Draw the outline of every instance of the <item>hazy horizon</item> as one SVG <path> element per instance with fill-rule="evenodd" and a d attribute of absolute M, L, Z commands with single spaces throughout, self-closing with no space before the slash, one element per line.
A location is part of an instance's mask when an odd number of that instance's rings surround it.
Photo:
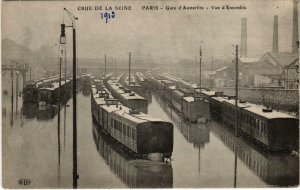
<path fill-rule="evenodd" d="M 118 59 L 127 59 L 129 50 L 135 57 L 144 57 L 150 55 L 157 58 L 176 59 L 180 58 L 187 59 L 192 59 L 199 56 L 200 41 L 202 41 L 203 59 L 211 60 L 211 56 L 218 58 L 229 59 L 234 56 L 234 45 L 240 45 L 241 18 L 246 17 L 248 24 L 248 57 L 259 57 L 264 53 L 272 50 L 273 26 L 273 15 L 279 15 L 279 52 L 291 52 L 292 40 L 292 11 L 293 5 L 292 1 L 277 0 L 257 1 L 215 1 L 211 2 L 205 1 L 157 1 L 153 2 L 143 1 L 125 1 L 119 2 L 115 1 L 103 2 L 59 2 L 55 1 L 47 2 L 36 1 L 19 3 L 6 1 L 2 2 L 2 39 L 8 38 L 35 51 L 45 45 L 55 46 L 58 42 L 60 31 L 60 24 L 64 21 L 69 25 L 69 17 L 63 13 L 63 7 L 65 7 L 78 17 L 77 26 L 77 47 L 79 58 L 89 58 L 102 59 L 105 53 Z M 141 11 L 141 5 L 157 5 L 161 7 L 182 5 L 217 6 L 230 5 L 234 6 L 245 5 L 247 10 L 211 10 L 177 11 Z M 132 11 L 116 11 L 116 18 L 106 23 L 100 19 L 100 11 L 78 11 L 77 6 L 109 6 L 132 6 Z M 71 49 L 71 29 L 67 28 L 66 33 L 69 52 Z"/>

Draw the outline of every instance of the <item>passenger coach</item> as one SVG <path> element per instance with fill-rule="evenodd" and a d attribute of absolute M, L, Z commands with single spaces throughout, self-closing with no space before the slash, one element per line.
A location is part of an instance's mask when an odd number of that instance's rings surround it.
<path fill-rule="evenodd" d="M 170 122 L 166 122 L 162 120 L 129 108 L 119 103 L 117 99 L 108 98 L 107 95 L 99 95 L 97 93 L 93 95 L 92 105 L 92 109 L 94 120 L 96 120 L 98 125 L 103 129 L 105 133 L 111 136 L 126 147 L 131 151 L 136 154 L 149 159 L 161 161 L 165 158 L 170 158 L 173 150 L 173 126 Z"/>

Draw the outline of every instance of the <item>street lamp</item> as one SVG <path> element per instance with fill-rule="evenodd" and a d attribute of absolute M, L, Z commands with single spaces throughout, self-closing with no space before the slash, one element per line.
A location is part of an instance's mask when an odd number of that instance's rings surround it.
<path fill-rule="evenodd" d="M 65 26 L 64 24 L 61 24 L 61 33 L 60 42 L 65 43 L 66 43 L 64 30 L 65 28 L 66 27 L 71 27 L 73 32 L 73 87 L 72 91 L 73 105 L 73 188 L 77 188 L 77 181 L 79 177 L 77 173 L 77 110 L 76 89 L 77 85 L 76 66 L 76 31 L 75 20 L 78 20 L 78 18 L 76 17 L 69 11 L 65 8 L 64 9 L 69 16 L 71 20 L 72 24 L 69 26 Z"/>
<path fill-rule="evenodd" d="M 65 28 L 65 24 L 61 24 L 61 29 L 60 44 L 62 45 L 66 44 Z"/>

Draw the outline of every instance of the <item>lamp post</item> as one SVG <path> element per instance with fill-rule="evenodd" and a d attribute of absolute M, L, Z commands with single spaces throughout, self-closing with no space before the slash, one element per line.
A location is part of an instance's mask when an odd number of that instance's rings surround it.
<path fill-rule="evenodd" d="M 73 188 L 77 188 L 77 181 L 79 177 L 77 173 L 77 110 L 76 89 L 77 85 L 76 68 L 76 31 L 75 20 L 78 20 L 78 18 L 76 17 L 69 11 L 65 8 L 64 9 L 71 19 L 72 25 L 68 26 L 65 26 L 63 23 L 61 26 L 62 31 L 64 31 L 64 28 L 67 27 L 71 27 L 73 32 L 73 87 L 72 91 L 73 105 Z M 61 42 L 62 42 L 66 43 L 66 39 L 65 35 L 62 35 L 65 33 L 61 33 Z"/>

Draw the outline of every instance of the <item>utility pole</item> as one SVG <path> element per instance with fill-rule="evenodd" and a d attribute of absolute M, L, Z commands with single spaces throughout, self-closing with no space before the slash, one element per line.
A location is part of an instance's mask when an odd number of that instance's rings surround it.
<path fill-rule="evenodd" d="M 212 55 L 212 59 L 211 70 L 210 83 L 211 88 L 213 88 L 213 78 L 214 64 L 214 60 Z"/>
<path fill-rule="evenodd" d="M 186 80 L 187 72 L 187 67 L 186 63 L 187 65 L 186 59 L 184 63 L 186 64 L 184 64 L 185 68 L 185 72 L 184 77 Z"/>
<path fill-rule="evenodd" d="M 30 66 L 30 82 L 31 80 L 31 70 L 32 70 Z"/>
<path fill-rule="evenodd" d="M 11 109 L 13 114 L 13 103 L 14 99 L 13 101 L 14 93 L 14 84 L 13 86 L 14 80 L 14 75 L 13 77 L 14 74 L 12 69 L 11 74 L 11 85 L 12 83 L 11 88 L 12 93 L 11 96 Z"/>
<path fill-rule="evenodd" d="M 238 88 L 239 72 L 238 56 L 239 51 L 238 53 L 238 45 L 236 45 L 236 67 L 235 65 L 236 71 L 236 76 L 235 91 L 236 98 L 235 98 L 236 114 L 236 132 L 235 130 L 236 136 L 238 136 L 238 118 L 239 120 L 238 115 L 239 115 L 238 112 Z"/>
<path fill-rule="evenodd" d="M 61 153 L 60 149 L 61 145 L 60 147 L 60 109 L 61 103 L 60 105 L 61 97 L 61 68 L 62 62 L 63 50 L 61 50 L 61 54 L 59 60 L 59 80 L 58 97 L 58 118 L 57 116 L 58 120 L 58 124 L 57 128 L 58 136 L 58 164 L 60 167 L 60 151 Z"/>
<path fill-rule="evenodd" d="M 199 91 L 201 95 L 201 67 L 202 61 L 201 63 L 202 59 L 202 53 L 201 44 L 200 47 L 200 56 L 199 69 Z"/>
<path fill-rule="evenodd" d="M 18 110 L 18 92 L 19 88 L 18 90 L 19 86 L 19 74 L 17 70 L 16 73 L 16 114 Z"/>
<path fill-rule="evenodd" d="M 131 72 L 130 74 L 131 68 L 131 52 L 129 52 L 129 72 L 128 83 L 130 87 L 131 81 Z"/>
<path fill-rule="evenodd" d="M 211 70 L 211 74 L 213 74 L 214 64 L 214 60 L 212 55 L 212 59 Z"/>
<path fill-rule="evenodd" d="M 72 26 L 66 26 L 67 27 L 71 27 L 73 32 L 73 83 L 72 87 L 73 87 L 72 91 L 73 105 L 73 189 L 77 188 L 77 181 L 79 177 L 77 171 L 77 98 L 76 94 L 77 88 L 76 61 L 77 61 L 76 56 L 76 28 L 75 21 L 79 19 L 70 12 L 65 7 L 64 10 L 69 16 L 72 22 Z M 61 40 L 60 44 L 66 44 L 66 38 L 64 34 L 65 26 L 63 23 L 62 26 Z"/>
<path fill-rule="evenodd" d="M 197 56 L 195 56 L 195 69 L 197 66 Z M 193 77 L 196 82 L 197 80 L 197 74 Z"/>
<path fill-rule="evenodd" d="M 66 55 L 66 49 L 64 52 L 64 77 L 65 84 L 64 89 L 64 152 L 65 150 L 65 143 L 66 127 L 66 111 L 67 95 L 68 97 L 67 92 L 67 87 L 66 83 L 67 81 L 66 77 L 67 73 L 66 68 L 66 60 L 67 62 Z"/>
<path fill-rule="evenodd" d="M 76 31 L 74 27 L 73 28 L 73 165 L 74 163 L 73 170 L 73 187 L 76 188 L 77 188 L 77 182 L 78 178 L 77 169 L 77 104 L 76 89 L 77 85 L 76 66 Z"/>
<path fill-rule="evenodd" d="M 105 61 L 104 59 L 105 65 L 104 76 L 106 76 L 106 53 L 105 56 Z"/>

